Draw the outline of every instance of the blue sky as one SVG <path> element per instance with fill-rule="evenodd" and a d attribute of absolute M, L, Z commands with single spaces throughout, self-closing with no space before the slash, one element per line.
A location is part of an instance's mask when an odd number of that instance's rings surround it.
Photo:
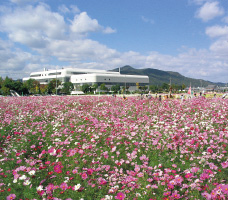
<path fill-rule="evenodd" d="M 162 70 L 179 72 L 184 76 L 218 82 L 228 82 L 228 1 L 223 0 L 120 0 L 0 0 L 0 76 L 5 77 L 19 78 L 26 77 L 33 71 L 41 71 L 45 68 L 52 69 L 67 67 L 102 69 L 107 70 L 129 65 L 135 68 L 153 68 Z"/>

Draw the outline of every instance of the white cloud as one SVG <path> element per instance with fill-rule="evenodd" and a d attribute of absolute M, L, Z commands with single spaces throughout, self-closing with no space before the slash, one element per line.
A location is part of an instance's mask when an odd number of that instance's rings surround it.
<path fill-rule="evenodd" d="M 118 53 L 114 50 L 107 47 L 95 41 L 88 39 L 84 39 L 78 40 L 80 39 L 76 40 L 66 41 L 60 40 L 52 41 L 48 47 L 47 47 L 45 52 L 40 52 L 43 54 L 49 54 L 50 56 L 54 56 L 58 58 L 59 60 L 64 61 L 70 62 L 71 64 L 78 63 L 78 61 L 84 61 L 89 60 L 100 61 L 113 58 L 114 57 L 119 56 L 119 53 Z"/>
<path fill-rule="evenodd" d="M 96 32 L 100 31 L 106 34 L 115 33 L 116 31 L 116 30 L 109 27 L 104 28 L 104 27 L 100 25 L 96 19 L 92 19 L 88 16 L 86 12 L 83 12 L 78 15 L 75 16 L 73 21 L 71 23 L 70 30 L 74 33 L 86 36 L 88 32 Z"/>
<path fill-rule="evenodd" d="M 223 36 L 228 37 L 228 26 L 226 26 L 222 27 L 217 25 L 215 26 L 209 27 L 206 29 L 206 33 L 208 36 L 213 38 L 214 37 L 221 37 Z"/>
<path fill-rule="evenodd" d="M 219 2 L 215 1 L 213 2 L 207 2 L 197 11 L 196 16 L 198 18 L 202 19 L 202 21 L 206 22 L 215 18 L 215 17 L 222 16 L 224 14 L 224 10 L 223 8 L 219 6 Z"/>
<path fill-rule="evenodd" d="M 108 27 L 103 29 L 103 33 L 107 34 L 116 33 L 116 29 L 112 29 L 111 27 Z"/>
<path fill-rule="evenodd" d="M 12 43 L 7 43 L 0 39 L 0 57 L 1 69 L 20 73 L 22 71 L 41 71 L 44 67 L 56 69 L 56 66 L 50 64 L 48 59 L 51 58 L 56 62 L 60 61 L 66 63 L 66 67 L 72 66 L 73 67 L 111 69 L 121 67 L 127 64 L 137 68 L 153 68 L 171 71 L 176 71 L 186 76 L 196 78 L 203 78 L 207 80 L 217 81 L 226 80 L 221 78 L 224 74 L 228 74 L 228 57 L 227 59 L 228 51 L 224 38 L 227 31 L 227 26 L 221 27 L 220 26 L 208 27 L 206 33 L 209 37 L 218 38 L 211 46 L 209 50 L 194 50 L 196 49 L 183 50 L 178 56 L 164 55 L 155 52 L 151 52 L 145 55 L 133 51 L 123 52 L 119 52 L 104 45 L 96 41 L 86 38 L 87 34 L 91 32 L 112 33 L 117 31 L 109 27 L 105 27 L 99 24 L 98 20 L 90 18 L 86 12 L 78 13 L 71 22 L 66 21 L 61 14 L 51 11 L 49 7 L 45 4 L 40 4 L 37 6 L 27 6 L 16 9 L 12 8 L 8 10 L 4 9 L 4 11 L 0 17 L 0 31 L 7 34 Z M 24 50 L 17 48 L 17 43 L 23 44 L 19 47 L 21 48 L 25 45 L 27 49 L 31 48 L 33 52 L 25 52 Z M 68 8 L 63 6 L 61 12 L 73 12 L 71 7 Z M 74 12 L 79 12 L 76 6 Z"/>
<path fill-rule="evenodd" d="M 75 5 L 71 5 L 70 7 L 72 12 L 75 13 L 79 13 L 80 11 L 80 9 Z"/>
<path fill-rule="evenodd" d="M 72 20 L 71 30 L 72 32 L 77 33 L 84 34 L 89 32 L 93 32 L 101 30 L 101 26 L 99 25 L 97 20 L 96 19 L 92 19 L 88 16 L 86 12 L 83 12 L 78 15 L 75 16 L 73 22 Z"/>
<path fill-rule="evenodd" d="M 48 9 L 50 8 L 44 4 L 41 4 L 36 7 L 28 6 L 24 8 L 19 8 L 14 11 L 7 14 L 0 19 L 1 30 L 8 33 L 9 37 L 12 41 L 17 42 L 28 45 L 31 48 L 36 48 L 45 47 L 49 39 L 60 39 L 65 37 L 64 32 L 65 34 L 66 25 L 62 16 L 57 13 L 52 12 Z"/>
<path fill-rule="evenodd" d="M 35 3 L 39 1 L 40 0 L 9 0 L 13 3 L 20 4 L 24 4 L 31 3 L 29 4 L 34 3 Z"/>
<path fill-rule="evenodd" d="M 69 9 L 66 5 L 62 4 L 64 5 L 60 5 L 58 8 L 58 9 L 60 12 L 65 14 L 66 13 L 71 13 L 69 12 L 75 13 L 79 13 L 80 12 L 79 8 L 75 5 L 71 5 Z"/>
<path fill-rule="evenodd" d="M 66 5 L 60 5 L 58 8 L 58 10 L 62 13 L 69 13 L 70 12 L 69 7 L 68 9 Z"/>
<path fill-rule="evenodd" d="M 222 56 L 227 57 L 228 53 L 228 36 L 225 40 L 225 38 L 221 38 L 213 43 L 210 47 L 210 50 L 214 52 L 215 52 L 220 55 L 220 57 Z"/>
<path fill-rule="evenodd" d="M 228 53 L 228 26 L 220 26 L 216 25 L 216 26 L 209 27 L 206 29 L 206 33 L 209 37 L 214 38 L 216 38 L 216 41 L 212 43 L 209 49 L 213 52 L 214 52 L 221 57 L 227 57 Z"/>
<path fill-rule="evenodd" d="M 228 23 L 228 16 L 227 16 L 223 18 L 223 21 L 226 23 Z"/>
<path fill-rule="evenodd" d="M 201 5 L 206 2 L 210 2 L 213 0 L 189 0 L 190 5 L 192 3 L 197 5 Z"/>
<path fill-rule="evenodd" d="M 155 23 L 153 19 L 149 19 L 143 16 L 141 16 L 141 18 L 144 22 L 154 24 Z"/>
<path fill-rule="evenodd" d="M 4 41 L 0 39 L 0 74 L 3 76 L 10 74 L 10 77 L 15 78 L 20 78 L 24 76 L 28 76 L 29 75 L 25 72 L 28 72 L 28 62 L 31 63 L 42 63 L 40 62 L 45 61 L 47 60 L 43 60 L 41 56 L 31 54 L 31 53 L 23 51 L 23 50 L 16 48 L 14 48 L 13 44 L 9 42 Z"/>

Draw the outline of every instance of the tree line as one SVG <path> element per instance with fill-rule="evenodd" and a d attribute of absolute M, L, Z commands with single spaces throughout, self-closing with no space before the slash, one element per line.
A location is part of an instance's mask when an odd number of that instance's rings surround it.
<path fill-rule="evenodd" d="M 40 84 L 40 82 L 34 79 L 30 79 L 24 82 L 23 82 L 19 80 L 14 80 L 11 78 L 7 77 L 4 79 L 0 77 L 0 95 L 5 95 L 3 96 L 11 95 L 11 91 L 15 91 L 16 92 L 20 95 L 33 95 L 38 94 L 42 95 L 55 94 L 70 94 L 74 87 L 72 83 L 68 82 L 61 84 L 61 81 L 55 79 L 51 80 L 48 84 L 44 85 L 45 84 Z"/>
<path fill-rule="evenodd" d="M 7 77 L 4 79 L 0 77 L 0 95 L 2 95 L 6 96 L 11 94 L 11 90 L 16 92 L 20 95 L 34 95 L 41 94 L 39 95 L 58 94 L 64 94 L 69 95 L 74 88 L 73 84 L 70 82 L 66 82 L 62 84 L 58 79 L 54 79 L 49 82 L 49 83 L 45 85 L 34 79 L 30 79 L 24 82 Z M 114 85 L 109 89 L 103 82 L 99 87 L 96 83 L 92 85 L 87 84 L 83 84 L 80 88 L 76 88 L 82 91 L 86 94 L 92 94 L 98 89 L 104 93 L 110 92 L 115 93 L 126 93 L 124 94 L 131 93 L 127 90 L 129 90 L 129 86 L 124 87 L 117 84 L 118 85 Z M 183 83 L 182 85 L 178 85 L 172 84 L 170 87 L 170 84 L 164 83 L 161 85 L 150 85 L 149 87 L 145 86 L 137 86 L 137 91 L 134 92 L 139 93 L 145 93 L 149 91 L 149 90 L 153 93 L 158 93 L 169 92 L 171 88 L 173 93 L 177 93 L 180 91 L 182 92 L 186 87 Z"/>

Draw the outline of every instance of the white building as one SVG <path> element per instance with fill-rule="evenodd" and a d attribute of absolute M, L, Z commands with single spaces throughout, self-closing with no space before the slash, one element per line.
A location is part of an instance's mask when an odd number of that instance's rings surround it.
<path fill-rule="evenodd" d="M 129 88 L 128 91 L 133 91 L 137 89 L 137 85 L 140 86 L 148 86 L 149 84 L 149 77 L 147 76 L 135 75 L 127 75 L 121 74 L 118 72 L 114 72 L 102 70 L 87 69 L 67 68 L 66 69 L 48 70 L 44 69 L 44 71 L 40 72 L 32 72 L 29 77 L 23 78 L 23 81 L 26 81 L 30 79 L 34 79 L 38 81 L 42 84 L 48 84 L 51 80 L 56 79 L 60 80 L 62 83 L 67 82 L 72 82 L 77 90 L 84 84 L 95 85 L 93 84 L 98 84 L 99 87 L 103 82 L 109 89 L 113 85 L 118 85 Z"/>

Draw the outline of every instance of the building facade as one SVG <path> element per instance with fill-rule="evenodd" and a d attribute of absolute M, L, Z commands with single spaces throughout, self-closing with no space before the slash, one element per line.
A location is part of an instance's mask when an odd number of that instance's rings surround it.
<path fill-rule="evenodd" d="M 44 71 L 38 72 L 32 72 L 29 77 L 23 78 L 23 81 L 26 81 L 30 79 L 34 79 L 40 82 L 40 84 L 48 84 L 51 80 L 56 79 L 60 80 L 62 83 L 67 82 L 72 82 L 75 88 L 75 90 L 80 90 L 80 88 L 83 84 L 87 84 L 92 85 L 97 84 L 99 87 L 103 82 L 106 86 L 106 87 L 110 89 L 113 85 L 119 85 L 126 88 L 127 87 L 129 91 L 133 91 L 137 89 L 137 87 L 142 86 L 148 86 L 149 84 L 149 77 L 147 76 L 135 75 L 126 75 L 122 74 L 119 72 L 114 72 L 102 70 L 87 69 L 68 68 L 64 69 L 50 70 L 44 69 Z"/>

